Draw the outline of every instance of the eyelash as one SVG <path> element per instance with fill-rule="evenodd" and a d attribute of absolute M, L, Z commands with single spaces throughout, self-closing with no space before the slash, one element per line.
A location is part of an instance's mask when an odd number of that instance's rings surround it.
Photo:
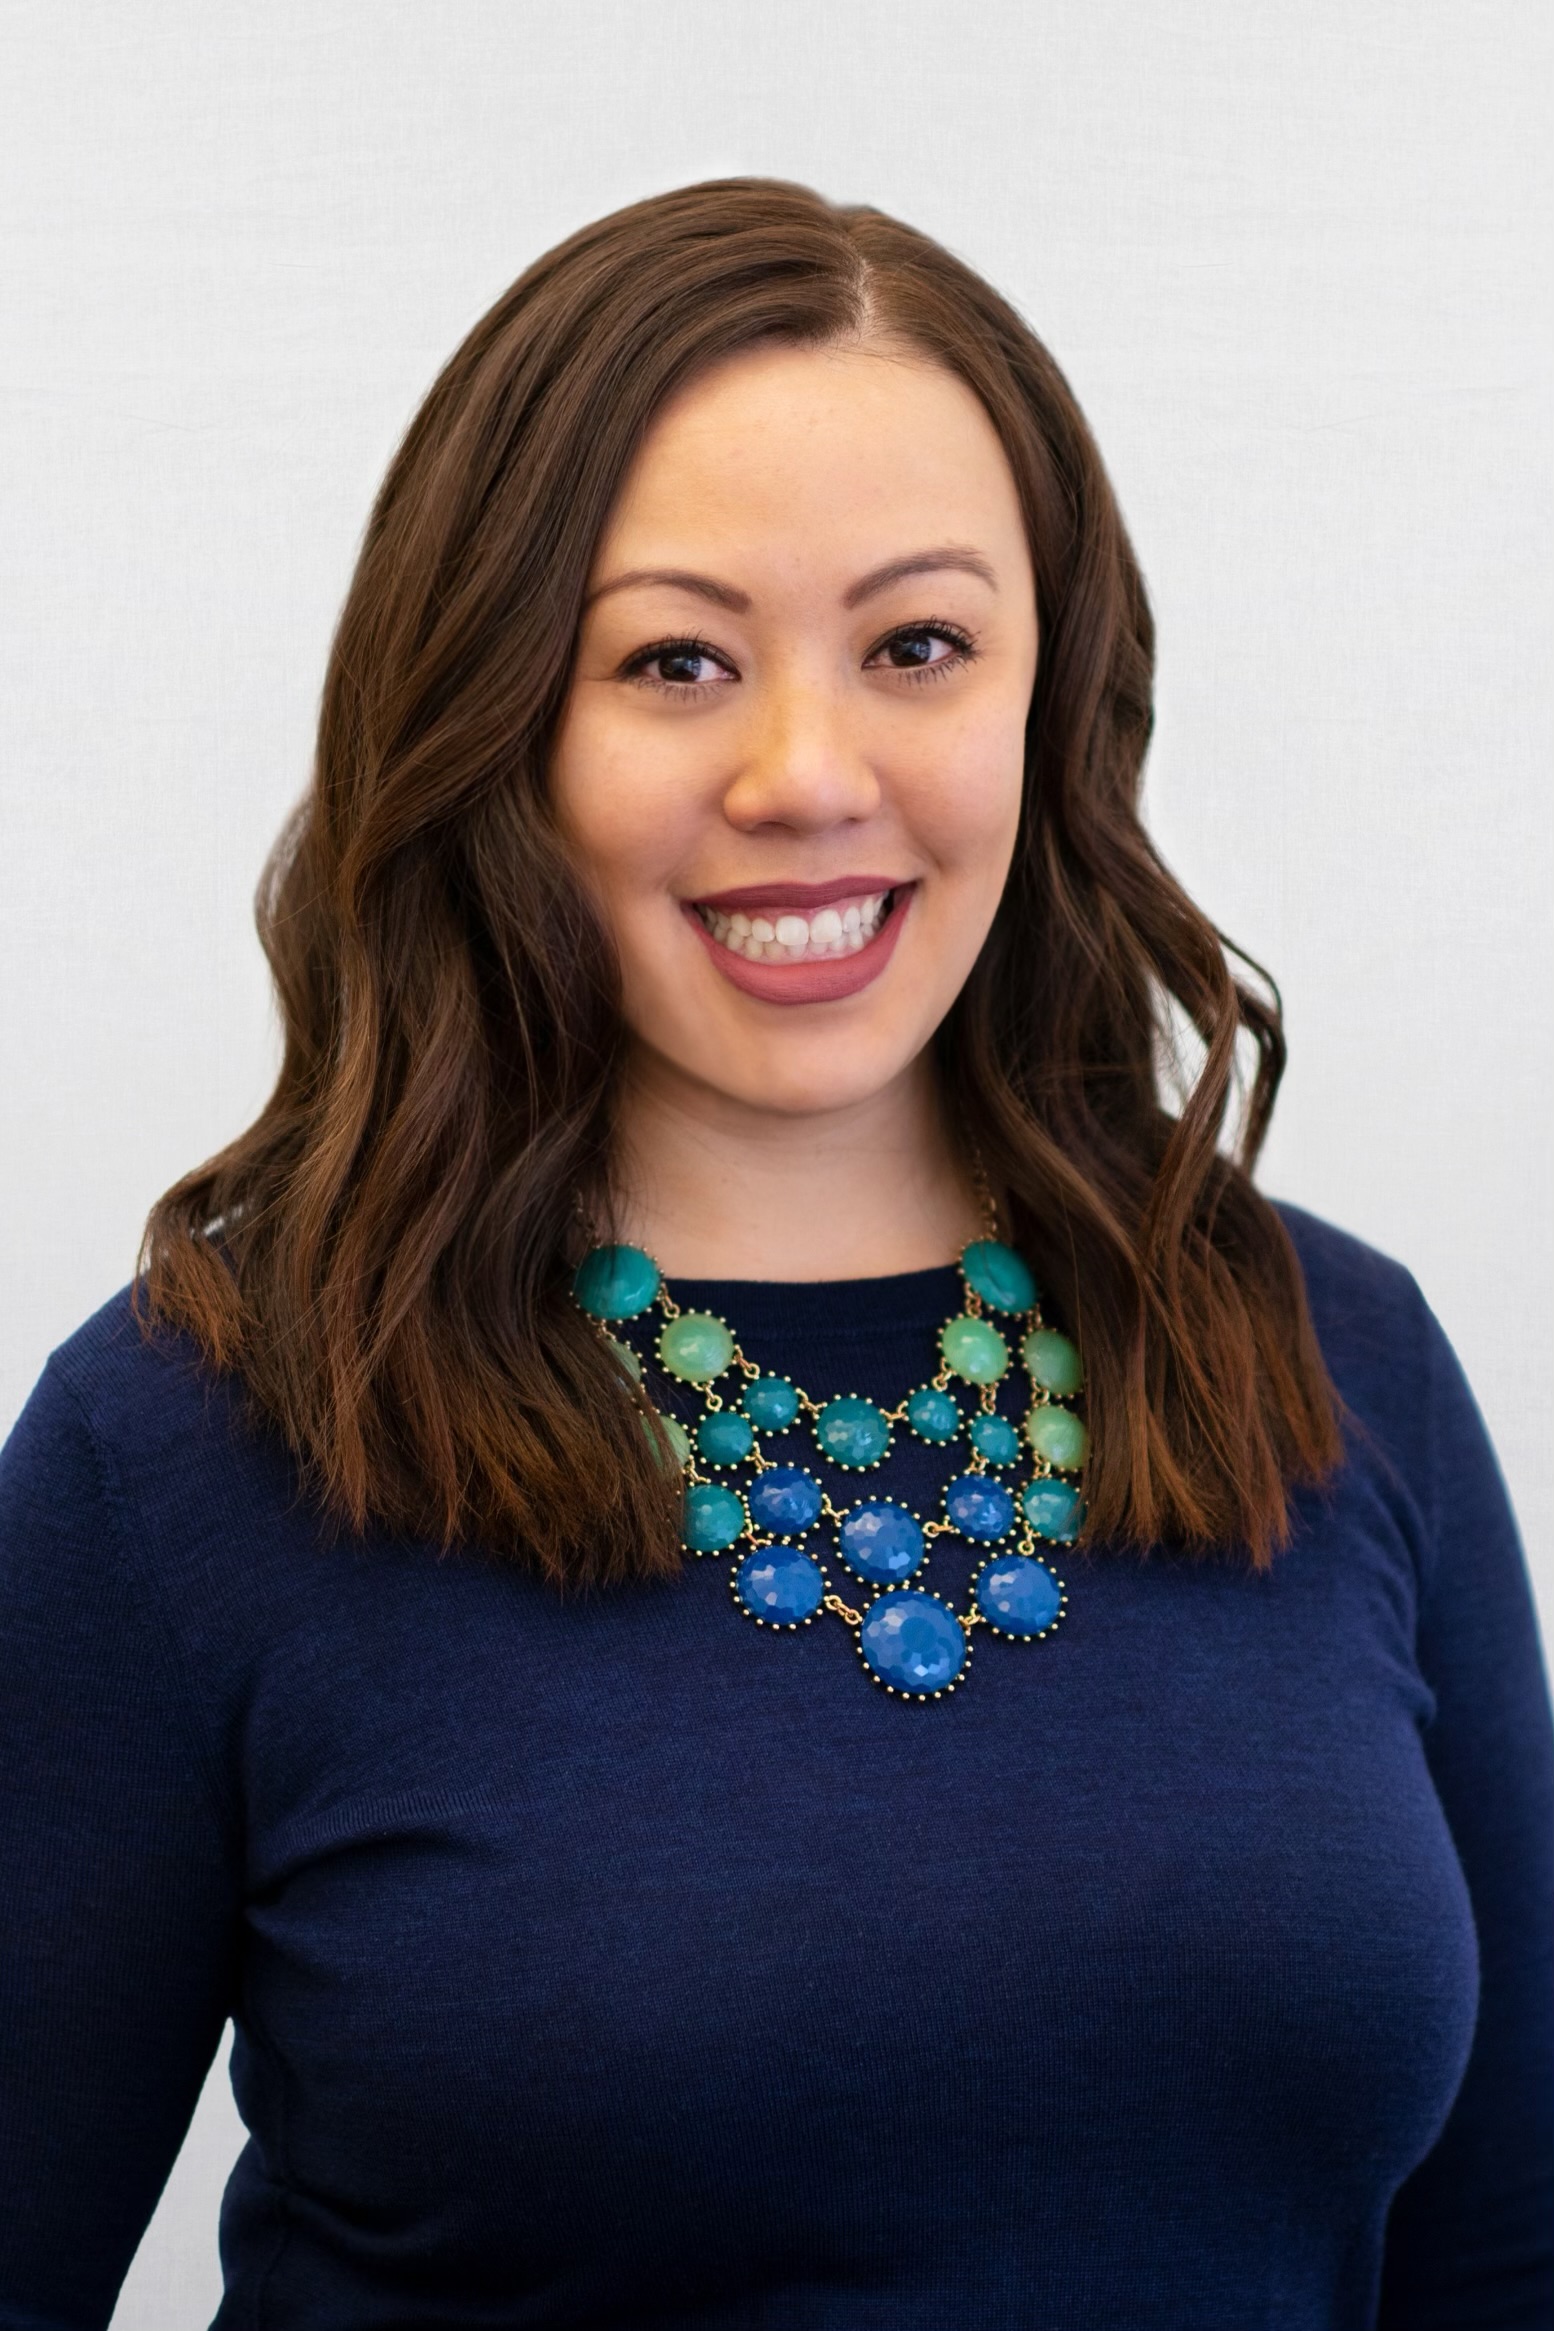
<path fill-rule="evenodd" d="M 659 640 L 635 652 L 620 668 L 620 676 L 636 684 L 681 697 L 701 697 L 708 689 L 721 684 L 714 682 L 691 683 L 667 681 L 650 675 L 646 667 L 658 658 L 674 655 L 703 657 L 727 669 L 732 669 L 726 658 L 707 641 L 691 634 Z"/>
<path fill-rule="evenodd" d="M 920 685 L 939 681 L 974 661 L 978 652 L 975 639 L 960 626 L 945 619 L 931 618 L 892 627 L 867 653 L 870 658 L 881 653 L 894 639 L 928 637 L 944 640 L 955 651 L 953 655 L 929 665 L 914 667 L 894 667 L 893 676 Z"/>
<path fill-rule="evenodd" d="M 893 668 L 893 676 L 917 684 L 935 682 L 975 660 L 978 651 L 974 639 L 958 625 L 944 619 L 932 618 L 894 626 L 868 649 L 865 664 L 888 648 L 892 640 L 927 636 L 943 640 L 955 651 L 952 655 L 926 666 Z M 659 658 L 673 655 L 701 657 L 732 670 L 728 660 L 707 640 L 694 635 L 682 635 L 656 641 L 635 652 L 620 668 L 621 678 L 681 698 L 702 696 L 721 682 L 672 682 L 651 676 L 647 667 Z"/>

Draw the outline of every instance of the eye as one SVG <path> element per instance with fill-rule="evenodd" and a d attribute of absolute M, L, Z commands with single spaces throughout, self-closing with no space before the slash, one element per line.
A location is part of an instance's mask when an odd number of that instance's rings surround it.
<path fill-rule="evenodd" d="M 886 669 L 912 676 L 939 677 L 974 659 L 974 641 L 960 627 L 936 619 L 897 627 L 871 649 L 864 661 L 866 669 Z"/>
<path fill-rule="evenodd" d="M 675 693 L 694 691 L 736 679 L 738 675 L 722 656 L 707 643 L 692 636 L 661 641 L 638 650 L 620 668 L 620 676 Z"/>

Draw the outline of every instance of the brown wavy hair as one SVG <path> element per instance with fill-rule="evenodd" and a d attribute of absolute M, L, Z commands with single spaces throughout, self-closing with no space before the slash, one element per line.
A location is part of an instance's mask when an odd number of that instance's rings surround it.
<path fill-rule="evenodd" d="M 1090 1540 L 1245 1550 L 1262 1567 L 1287 1531 L 1289 1490 L 1337 1461 L 1335 1406 L 1287 1233 L 1250 1178 L 1285 1061 L 1276 991 L 1233 975 L 1225 943 L 1164 868 L 1139 822 L 1140 776 L 1152 725 L 1153 624 L 1142 581 L 1096 446 L 1062 373 L 1017 312 L 971 269 L 922 234 L 870 208 L 839 208 L 796 185 L 743 178 L 699 185 L 636 204 L 588 227 L 537 261 L 470 332 L 415 417 L 374 506 L 328 662 L 312 785 L 266 867 L 257 913 L 284 1020 L 284 1060 L 272 1098 L 249 1130 L 160 1199 L 146 1226 L 142 1318 L 189 1329 L 216 1368 L 235 1371 L 299 1457 L 324 1509 L 357 1531 L 373 1524 L 527 1560 L 559 1584 L 670 1573 L 680 1562 L 675 1472 L 567 1289 L 585 1217 L 607 1219 L 612 1102 L 624 1049 L 615 960 L 559 843 L 546 771 L 595 548 L 633 456 L 663 402 L 704 367 L 752 345 L 888 333 L 950 369 L 980 396 L 1007 453 L 1030 532 L 1042 645 L 1028 723 L 1023 822 L 1007 886 L 980 959 L 935 1041 L 947 1109 L 1008 1199 L 1014 1234 L 1084 1347 L 1094 1450 L 1086 1481 Z M 1196 1068 L 1171 1108 L 1162 1101 L 1161 1046 L 1173 1024 L 1196 1032 Z"/>

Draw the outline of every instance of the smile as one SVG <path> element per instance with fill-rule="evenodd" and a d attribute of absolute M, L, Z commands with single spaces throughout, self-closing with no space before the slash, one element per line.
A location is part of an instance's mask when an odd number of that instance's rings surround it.
<path fill-rule="evenodd" d="M 890 961 L 917 884 L 862 874 L 820 883 L 753 886 L 683 903 L 683 912 L 719 971 L 746 994 L 773 1005 L 835 1002 L 872 984 Z"/>
<path fill-rule="evenodd" d="M 792 906 L 770 908 L 765 912 L 725 911 L 698 903 L 695 910 L 716 943 L 751 962 L 785 963 L 833 960 L 856 954 L 876 936 L 893 895 L 890 890 L 858 895 L 842 903 L 825 905 L 806 912 Z"/>

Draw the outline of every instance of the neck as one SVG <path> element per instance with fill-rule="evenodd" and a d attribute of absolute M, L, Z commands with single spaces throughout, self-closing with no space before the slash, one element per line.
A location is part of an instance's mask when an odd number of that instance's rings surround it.
<path fill-rule="evenodd" d="M 647 1250 L 672 1277 L 807 1281 L 884 1276 L 946 1264 L 980 1231 L 981 1211 L 966 1169 L 946 1135 L 931 1063 L 924 1055 L 888 1089 L 839 1110 L 797 1115 L 753 1109 L 732 1098 L 634 1064 L 617 1115 L 614 1170 L 616 1237 Z"/>

